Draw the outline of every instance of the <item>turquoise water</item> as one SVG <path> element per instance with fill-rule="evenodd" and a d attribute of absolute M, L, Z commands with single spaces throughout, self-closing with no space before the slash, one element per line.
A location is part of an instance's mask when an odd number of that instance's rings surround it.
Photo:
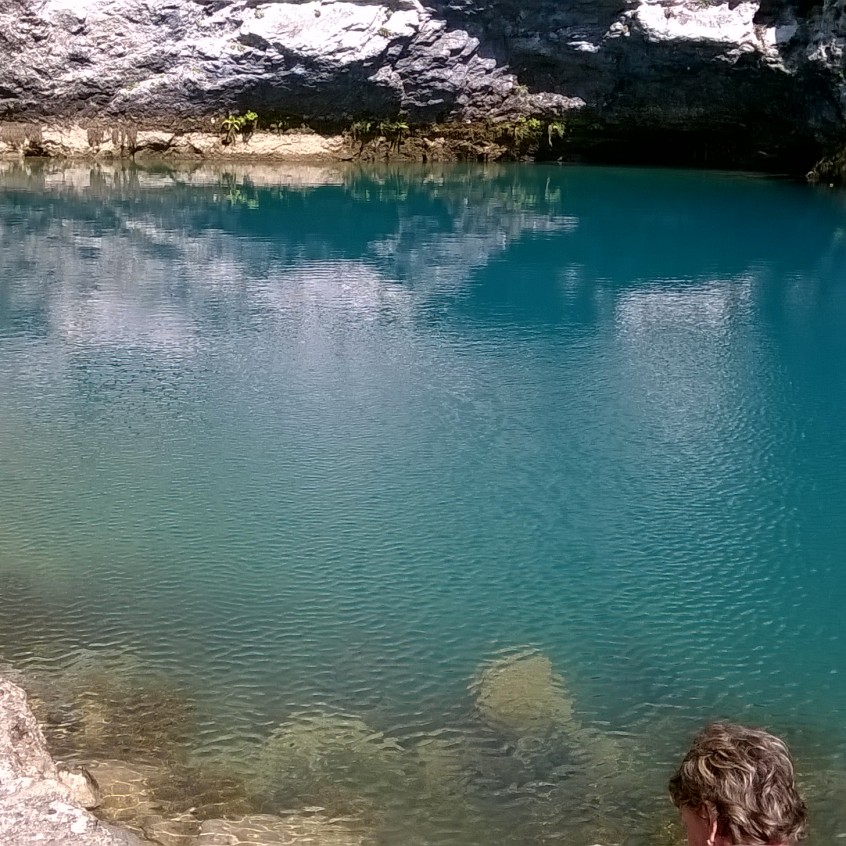
<path fill-rule="evenodd" d="M 182 685 L 198 709 L 189 753 L 250 769 L 255 751 L 276 725 L 300 714 L 353 714 L 407 750 L 426 737 L 458 737 L 483 762 L 463 775 L 461 813 L 409 790 L 385 794 L 380 843 L 649 843 L 672 810 L 663 796 L 666 777 L 698 724 L 717 716 L 767 725 L 790 739 L 815 807 L 816 844 L 846 830 L 841 788 L 846 785 L 846 580 L 846 200 L 843 195 L 750 176 L 645 170 L 527 167 L 378 170 L 270 168 L 181 171 L 7 166 L 0 194 L 0 660 L 62 672 L 80 655 L 127 655 Z M 581 724 L 614 737 L 634 763 L 614 786 L 587 801 L 552 740 L 527 763 L 519 739 L 482 725 L 469 686 L 479 666 L 507 649 L 539 649 L 562 675 Z"/>

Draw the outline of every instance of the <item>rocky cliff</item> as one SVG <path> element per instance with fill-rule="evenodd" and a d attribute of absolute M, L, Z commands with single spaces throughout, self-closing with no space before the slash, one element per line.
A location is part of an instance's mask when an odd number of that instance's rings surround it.
<path fill-rule="evenodd" d="M 843 51 L 846 40 L 845 0 L 305 0 L 6 0 L 0 11 L 0 117 L 18 122 L 73 118 L 85 121 L 125 121 L 146 126 L 207 123 L 229 111 L 255 110 L 263 118 L 286 116 L 339 127 L 357 118 L 403 118 L 410 123 L 463 122 L 536 116 L 565 123 L 575 150 L 655 150 L 657 156 L 689 148 L 731 158 L 802 158 L 840 140 L 846 100 Z"/>

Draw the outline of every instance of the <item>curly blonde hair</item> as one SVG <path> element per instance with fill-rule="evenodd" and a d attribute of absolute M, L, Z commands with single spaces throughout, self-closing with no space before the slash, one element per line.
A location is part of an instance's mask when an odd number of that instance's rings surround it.
<path fill-rule="evenodd" d="M 669 783 L 669 790 L 673 803 L 680 808 L 705 809 L 717 820 L 719 833 L 735 844 L 746 846 L 768 846 L 773 843 L 794 846 L 806 835 L 806 806 L 796 787 L 793 764 L 785 743 L 767 732 L 730 723 L 715 723 L 705 727 L 695 737 L 691 747 Z"/>

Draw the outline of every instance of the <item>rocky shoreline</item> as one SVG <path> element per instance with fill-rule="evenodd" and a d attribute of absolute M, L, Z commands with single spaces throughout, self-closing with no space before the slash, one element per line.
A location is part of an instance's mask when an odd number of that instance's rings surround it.
<path fill-rule="evenodd" d="M 83 123 L 0 123 L 0 158 L 40 157 L 68 159 L 121 160 L 141 160 L 153 157 L 179 160 L 256 161 L 299 163 L 402 161 L 429 163 L 468 161 L 530 160 L 563 155 L 563 133 L 555 135 L 559 124 L 538 119 L 475 124 L 411 127 L 400 123 L 401 129 L 380 127 L 378 122 L 365 132 L 355 126 L 318 132 L 305 126 L 285 131 L 253 130 L 230 139 L 215 120 L 211 122 L 213 129 L 205 129 L 189 124 L 166 130 L 117 124 L 87 125 Z"/>
<path fill-rule="evenodd" d="M 846 0 L 577 0 L 563 5 L 555 0 L 309 0 L 297 3 L 268 0 L 76 0 L 9 0 L 0 15 L 0 153 L 67 156 L 164 155 L 299 160 L 403 160 L 426 161 L 528 159 L 621 161 L 751 168 L 805 174 L 817 161 L 828 160 L 816 173 L 826 179 L 842 170 L 838 153 L 846 146 Z"/>
<path fill-rule="evenodd" d="M 132 834 L 98 820 L 90 811 L 100 803 L 99 790 L 91 777 L 81 770 L 75 771 L 58 767 L 50 755 L 43 735 L 29 706 L 23 689 L 11 682 L 0 678 L 0 842 L 17 846 L 36 844 L 47 846 L 139 846 L 142 842 Z"/>
<path fill-rule="evenodd" d="M 109 162 L 185 161 L 288 163 L 292 164 L 375 163 L 535 162 L 668 165 L 753 170 L 804 177 L 813 182 L 841 182 L 846 176 L 845 147 L 827 146 L 801 156 L 773 156 L 760 151 L 753 153 L 726 146 L 710 147 L 706 138 L 674 146 L 665 139 L 656 146 L 602 142 L 590 138 L 590 131 L 549 119 L 522 118 L 490 122 L 422 125 L 384 132 L 377 127 L 362 137 L 353 125 L 316 131 L 305 125 L 287 131 L 258 129 L 230 140 L 220 129 L 220 121 L 212 118 L 210 129 L 200 129 L 193 123 L 175 125 L 167 129 L 123 123 L 90 125 L 84 122 L 0 122 L 0 161 L 38 158 Z"/>
<path fill-rule="evenodd" d="M 126 846 L 274 846 L 373 846 L 378 842 L 405 842 L 410 832 L 426 843 L 430 814 L 461 827 L 476 819 L 462 842 L 493 842 L 499 836 L 476 804 L 473 781 L 502 779 L 501 768 L 517 765 L 542 770 L 568 763 L 559 784 L 546 780 L 544 791 L 558 791 L 553 800 L 538 804 L 537 833 L 558 827 L 556 814 L 568 806 L 602 807 L 611 796 L 625 796 L 632 750 L 619 738 L 585 724 L 549 658 L 534 649 L 510 650 L 481 664 L 469 686 L 475 725 L 512 749 L 513 756 L 486 758 L 470 735 L 448 729 L 402 744 L 357 715 L 323 711 L 293 711 L 257 745 L 217 760 L 196 760 L 186 754 L 184 730 L 193 713 L 187 699 L 165 679 L 145 673 L 129 656 L 82 654 L 55 677 L 19 676 L 7 667 L 0 677 L 0 842 L 22 846 Z M 619 843 L 622 834 L 610 823 L 594 820 L 588 842 Z M 676 832 L 656 820 L 656 842 L 675 844 Z"/>
<path fill-rule="evenodd" d="M 365 836 L 340 822 L 315 815 L 290 815 L 284 819 L 268 814 L 247 814 L 229 818 L 200 821 L 186 813 L 183 819 L 168 819 L 151 794 L 148 781 L 156 776 L 156 767 L 124 764 L 120 762 L 98 762 L 86 768 L 66 768 L 55 764 L 22 687 L 0 677 L 0 842 L 16 846 L 138 846 L 149 843 L 165 846 L 271 846 L 278 843 L 329 846 L 364 846 Z M 98 817 L 110 819 L 140 829 L 139 834 Z"/>
<path fill-rule="evenodd" d="M 219 132 L 205 132 L 190 128 L 184 130 L 128 129 L 124 126 L 92 127 L 77 123 L 42 124 L 38 123 L 0 124 L 0 156 L 7 158 L 34 156 L 53 158 L 105 160 L 139 158 L 151 155 L 201 159 L 239 159 L 302 162 L 346 161 L 352 158 L 346 147 L 345 139 L 339 135 L 323 135 L 308 131 L 285 135 L 256 131 L 248 141 L 225 145 Z"/>
<path fill-rule="evenodd" d="M 367 846 L 370 836 L 352 820 L 348 821 L 313 812 L 287 814 L 284 818 L 269 814 L 247 813 L 220 818 L 200 819 L 193 808 L 181 814 L 171 815 L 155 795 L 155 784 L 160 775 L 158 766 L 107 760 L 90 762 L 86 767 L 67 768 L 56 764 L 22 687 L 0 677 L 0 842 L 13 846 L 143 846 L 150 843 L 167 846 L 271 846 L 282 843 L 298 846 Z"/>

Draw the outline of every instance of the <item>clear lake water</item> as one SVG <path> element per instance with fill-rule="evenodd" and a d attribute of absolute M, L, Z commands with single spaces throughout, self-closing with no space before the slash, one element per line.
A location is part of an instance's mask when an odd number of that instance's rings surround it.
<path fill-rule="evenodd" d="M 79 704 L 117 687 L 131 696 L 152 679 L 192 713 L 166 754 L 239 774 L 249 807 L 278 815 L 305 805 L 357 817 L 387 846 L 658 844 L 674 842 L 665 782 L 699 724 L 718 716 L 769 727 L 790 741 L 814 813 L 810 843 L 819 846 L 846 832 L 846 194 L 751 175 L 644 169 L 533 166 L 380 168 L 226 166 L 187 168 L 3 164 L 0 178 L 0 658 L 54 692 L 52 717 L 71 757 L 87 756 Z M 500 724 L 479 705 L 479 679 L 521 649 L 552 663 L 551 691 L 575 716 L 553 726 Z M 94 757 L 144 756 L 143 740 L 123 747 L 118 730 L 114 749 L 89 749 Z M 163 706 L 139 697 L 140 719 Z M 295 752 L 268 753 L 269 737 Z"/>

